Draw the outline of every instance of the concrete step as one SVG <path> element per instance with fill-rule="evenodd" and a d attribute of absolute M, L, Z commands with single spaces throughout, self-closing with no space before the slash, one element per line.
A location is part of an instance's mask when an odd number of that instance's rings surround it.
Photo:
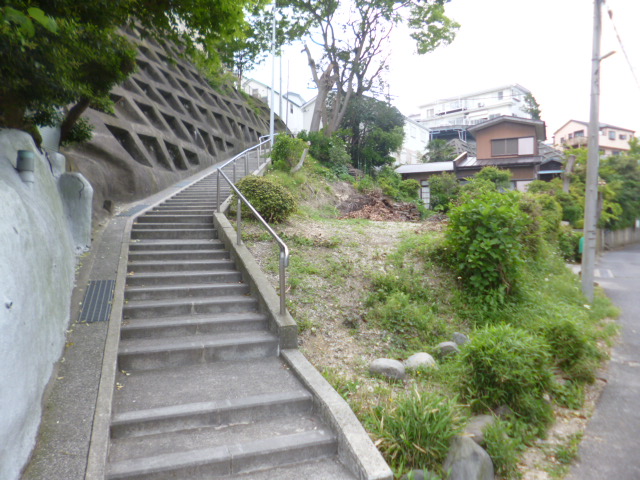
<path fill-rule="evenodd" d="M 212 215 L 215 209 L 215 205 L 211 205 L 209 208 L 205 208 L 195 205 L 197 206 L 168 206 L 158 207 L 151 210 L 151 213 L 155 214 L 168 215 L 180 215 L 184 214 L 189 215 Z"/>
<path fill-rule="evenodd" d="M 229 253 L 221 248 L 209 249 L 189 250 L 185 249 L 179 250 L 147 250 L 129 251 L 129 261 L 154 261 L 199 260 L 229 258 Z"/>
<path fill-rule="evenodd" d="M 172 439 L 173 435 L 165 435 L 164 442 L 174 442 L 171 449 L 164 453 L 113 462 L 109 467 L 107 479 L 112 480 L 128 479 L 143 480 L 164 480 L 169 479 L 202 480 L 216 478 L 216 476 L 230 475 L 263 470 L 267 468 L 298 463 L 308 460 L 334 456 L 337 452 L 337 440 L 327 429 L 308 431 L 264 438 L 203 448 L 202 442 L 192 450 L 176 451 L 175 446 L 183 440 Z M 131 445 L 130 450 L 136 451 L 135 447 Z M 206 434 L 200 429 L 198 433 Z"/>
<path fill-rule="evenodd" d="M 245 295 L 249 294 L 249 285 L 241 283 L 226 283 L 204 284 L 190 284 L 146 287 L 144 286 L 137 287 L 131 286 L 125 289 L 125 297 L 126 301 L 139 300 L 164 299 L 187 299 L 201 297 L 212 298 L 221 296 L 238 295 Z"/>
<path fill-rule="evenodd" d="M 205 284 L 216 283 L 235 283 L 243 281 L 241 273 L 236 270 L 212 270 L 208 271 L 178 272 L 134 272 L 127 276 L 126 286 L 173 285 L 190 284 L 201 283 Z"/>
<path fill-rule="evenodd" d="M 221 401 L 190 403 L 172 406 L 126 412 L 114 415 L 111 422 L 111 438 L 135 437 L 205 427 L 227 427 L 232 424 L 254 422 L 276 417 L 284 417 L 292 415 L 310 415 L 313 408 L 311 393 L 304 391 L 294 390 L 275 393 L 249 396 Z"/>
<path fill-rule="evenodd" d="M 136 231 L 154 229 L 213 229 L 213 221 L 186 223 L 178 222 L 156 223 L 144 223 L 146 222 L 138 223 L 134 223 L 131 231 Z"/>
<path fill-rule="evenodd" d="M 267 329 L 267 316 L 256 312 L 248 312 L 246 313 L 226 313 L 214 315 L 192 315 L 188 317 L 180 316 L 131 319 L 123 321 L 120 332 L 120 339 L 155 338 L 175 337 L 202 334 L 216 334 L 234 332 L 238 332 Z"/>
<path fill-rule="evenodd" d="M 193 229 L 189 228 L 147 229 L 140 229 L 134 228 L 131 232 L 131 238 L 135 240 L 150 239 L 215 239 L 217 236 L 217 232 L 212 228 L 199 228 Z"/>
<path fill-rule="evenodd" d="M 123 308 L 123 319 L 129 319 L 148 318 L 168 316 L 208 314 L 231 313 L 256 312 L 258 308 L 258 302 L 255 298 L 245 295 L 231 295 L 208 298 L 204 297 L 152 300 L 133 300 L 126 302 Z"/>
<path fill-rule="evenodd" d="M 150 250 L 154 251 L 177 250 L 200 250 L 223 249 L 224 245 L 220 240 L 214 239 L 148 239 L 144 240 L 134 240 L 129 245 L 129 253 Z"/>
<path fill-rule="evenodd" d="M 266 332 L 235 332 L 228 334 L 202 335 L 170 338 L 152 339 L 135 339 L 121 340 L 118 357 L 118 368 L 126 371 L 163 369 L 165 368 L 238 359 L 261 358 L 277 355 L 278 349 L 278 339 L 273 334 Z"/>
<path fill-rule="evenodd" d="M 192 214 L 174 215 L 164 214 L 148 213 L 135 219 L 137 224 L 148 223 L 157 223 L 161 224 L 166 223 L 187 223 L 213 224 L 212 214 L 196 215 Z"/>
<path fill-rule="evenodd" d="M 265 470 L 248 472 L 248 473 L 227 475 L 220 477 L 215 477 L 215 480 L 301 480 L 356 480 L 355 476 L 347 470 L 337 457 L 327 457 L 325 458 L 309 460 L 304 462 L 295 464 L 276 467 Z"/>
<path fill-rule="evenodd" d="M 127 268 L 129 272 L 163 272 L 202 271 L 225 270 L 230 270 L 234 268 L 235 262 L 227 258 L 216 258 L 208 260 L 160 260 L 138 261 L 130 261 Z M 228 252 L 223 252 L 224 256 L 228 256 Z"/>
<path fill-rule="evenodd" d="M 251 395 L 262 395 L 273 394 L 285 391 L 306 391 L 297 379 L 278 356 L 271 356 L 265 358 L 233 360 L 198 364 L 155 370 L 117 372 L 116 381 L 121 387 L 113 392 L 113 414 L 118 414 L 138 410 L 144 410 L 168 407 L 189 403 L 210 402 L 228 402 Z"/>

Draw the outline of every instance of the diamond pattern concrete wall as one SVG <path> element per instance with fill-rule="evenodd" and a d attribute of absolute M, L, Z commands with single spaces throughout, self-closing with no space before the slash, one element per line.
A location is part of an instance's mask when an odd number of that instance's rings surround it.
<path fill-rule="evenodd" d="M 243 96 L 235 90 L 225 95 L 212 89 L 194 66 L 181 57 L 174 46 L 160 44 L 151 38 L 141 39 L 135 31 L 128 30 L 125 35 L 139 43 L 138 70 L 127 80 L 110 93 L 116 107 L 113 115 L 91 109 L 85 115 L 95 127 L 94 138 L 89 143 L 64 150 L 72 170 L 79 170 L 94 186 L 94 219 L 106 215 L 114 202 L 130 201 L 147 196 L 174 183 L 180 179 L 228 158 L 257 143 L 258 138 L 269 131 L 267 107 L 251 108 Z"/>

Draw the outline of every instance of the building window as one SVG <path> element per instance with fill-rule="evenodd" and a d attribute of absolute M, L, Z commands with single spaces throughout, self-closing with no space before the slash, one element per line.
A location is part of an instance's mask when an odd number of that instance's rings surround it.
<path fill-rule="evenodd" d="M 584 130 L 580 130 L 575 132 L 574 133 L 574 137 L 576 138 L 580 137 L 584 137 L 585 135 L 585 134 Z"/>
<path fill-rule="evenodd" d="M 520 138 L 514 138 L 491 140 L 492 155 L 493 157 L 500 156 L 531 155 L 533 155 L 535 150 L 535 141 L 534 137 L 524 137 Z"/>
<path fill-rule="evenodd" d="M 560 143 L 563 144 L 567 143 L 566 142 L 565 138 L 563 137 L 560 138 Z"/>
<path fill-rule="evenodd" d="M 609 140 L 615 140 L 616 138 L 616 132 L 611 130 L 608 132 L 608 136 Z"/>
<path fill-rule="evenodd" d="M 620 134 L 619 137 L 620 140 L 627 140 L 627 135 L 625 134 Z"/>
<path fill-rule="evenodd" d="M 503 91 L 499 91 L 497 95 L 498 96 L 498 100 L 502 100 L 504 96 L 504 95 Z"/>
<path fill-rule="evenodd" d="M 426 118 L 433 118 L 434 116 L 434 110 L 433 108 L 431 109 L 427 109 L 426 112 Z"/>
<path fill-rule="evenodd" d="M 568 139 L 572 139 L 573 138 L 573 134 L 571 133 L 568 134 Z"/>

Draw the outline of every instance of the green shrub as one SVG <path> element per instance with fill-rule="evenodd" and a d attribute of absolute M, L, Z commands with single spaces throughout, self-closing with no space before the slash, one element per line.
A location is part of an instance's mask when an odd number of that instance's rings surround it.
<path fill-rule="evenodd" d="M 437 396 L 432 393 L 420 393 L 416 391 L 402 396 L 395 401 L 373 407 L 365 416 L 364 423 L 377 440 L 376 444 L 399 477 L 406 470 L 417 468 L 424 468 L 438 472 L 442 470 L 442 464 L 448 452 L 452 438 L 462 430 L 462 419 L 454 398 L 448 399 Z"/>
<path fill-rule="evenodd" d="M 447 212 L 451 203 L 457 198 L 460 190 L 460 186 L 457 178 L 454 173 L 444 172 L 438 175 L 435 175 L 429 178 L 430 196 L 430 208 L 437 211 Z"/>
<path fill-rule="evenodd" d="M 303 140 L 310 142 L 309 153 L 322 164 L 328 168 L 339 178 L 344 180 L 349 178 L 348 169 L 351 159 L 344 140 L 336 133 L 328 137 L 323 132 L 312 132 L 308 133 L 304 131 L 297 136 Z"/>
<path fill-rule="evenodd" d="M 276 140 L 271 153 L 273 164 L 277 169 L 288 171 L 298 163 L 304 150 L 307 146 L 303 140 L 297 138 L 293 138 L 287 135 L 281 134 L 276 137 Z"/>
<path fill-rule="evenodd" d="M 243 178 L 236 184 L 240 191 L 267 222 L 280 222 L 284 221 L 295 211 L 296 207 L 295 201 L 292 195 L 285 189 L 266 178 L 257 176 L 250 175 Z"/>
<path fill-rule="evenodd" d="M 561 226 L 558 233 L 558 251 L 564 260 L 570 262 L 579 262 L 581 256 L 579 252 L 579 244 L 582 234 L 574 231 L 570 226 Z"/>
<path fill-rule="evenodd" d="M 495 408 L 504 405 L 509 406 L 518 417 L 535 426 L 544 427 L 553 417 L 551 408 L 544 397 L 552 388 L 551 361 L 547 350 L 548 346 L 538 337 L 531 334 L 524 330 L 507 325 L 497 325 L 478 330 L 470 342 L 463 349 L 458 359 L 462 375 L 461 390 L 463 397 L 471 402 L 474 409 Z"/>
<path fill-rule="evenodd" d="M 486 180 L 491 182 L 495 185 L 497 189 L 507 190 L 511 188 L 511 183 L 510 183 L 512 175 L 510 171 L 501 169 L 497 167 L 491 166 L 487 166 L 475 175 L 475 178 L 479 180 Z"/>
<path fill-rule="evenodd" d="M 549 350 L 555 364 L 574 381 L 592 383 L 595 379 L 596 372 L 602 357 L 593 336 L 589 334 L 588 327 L 582 323 L 570 318 L 562 318 L 558 319 L 550 319 L 541 324 L 541 333 L 549 346 Z"/>
<path fill-rule="evenodd" d="M 492 459 L 496 475 L 500 478 L 506 480 L 517 479 L 521 478 L 521 473 L 518 468 L 519 457 L 525 446 L 517 431 L 517 423 L 512 423 L 501 420 L 496 420 L 493 424 L 489 425 L 484 431 L 484 437 L 485 449 Z"/>
<path fill-rule="evenodd" d="M 450 221 L 446 235 L 447 246 L 450 250 L 454 269 L 469 294 L 489 297 L 499 303 L 515 288 L 518 275 L 518 268 L 523 259 L 523 235 L 527 226 L 531 220 L 519 207 L 519 194 L 515 192 L 501 192 L 486 190 L 476 196 L 470 197 L 465 196 L 464 202 L 450 210 Z"/>

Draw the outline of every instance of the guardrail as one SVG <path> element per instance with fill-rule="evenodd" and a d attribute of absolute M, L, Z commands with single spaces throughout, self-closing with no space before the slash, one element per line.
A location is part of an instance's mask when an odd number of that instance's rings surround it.
<path fill-rule="evenodd" d="M 257 145 L 240 153 L 217 168 L 217 212 L 221 211 L 220 193 L 221 177 L 225 180 L 236 195 L 238 199 L 237 208 L 237 220 L 236 224 L 237 236 L 237 245 L 242 245 L 242 203 L 244 203 L 254 216 L 263 226 L 279 246 L 280 250 L 279 266 L 280 306 L 280 315 L 286 314 L 286 301 L 285 297 L 286 289 L 286 268 L 289 263 L 289 250 L 287 246 L 251 204 L 242 194 L 235 185 L 236 181 L 236 165 L 238 160 L 244 156 L 245 162 L 245 172 L 248 172 L 248 156 L 250 152 L 257 150 L 258 158 L 258 166 L 261 166 L 262 154 L 262 146 L 270 141 L 270 136 L 266 136 L 267 140 L 262 141 Z M 221 170 L 233 162 L 233 181 Z"/>

